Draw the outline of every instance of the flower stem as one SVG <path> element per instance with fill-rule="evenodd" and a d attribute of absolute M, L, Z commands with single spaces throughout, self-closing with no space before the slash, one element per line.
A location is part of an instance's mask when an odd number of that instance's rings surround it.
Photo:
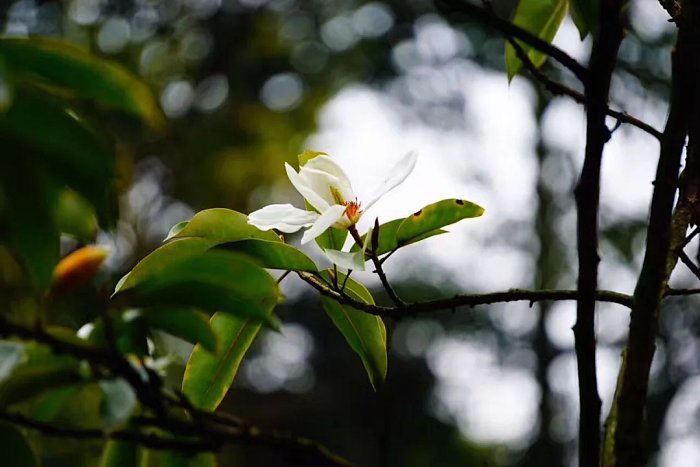
<path fill-rule="evenodd" d="M 369 248 L 370 257 L 375 267 L 375 271 L 378 275 L 383 286 L 390 298 L 399 309 L 405 306 L 405 302 L 400 299 L 390 284 L 384 272 L 380 261 L 376 254 L 376 246 L 372 244 L 370 250 Z M 355 225 L 351 225 L 348 229 L 356 244 L 362 248 L 363 244 L 362 238 L 357 230 Z"/>

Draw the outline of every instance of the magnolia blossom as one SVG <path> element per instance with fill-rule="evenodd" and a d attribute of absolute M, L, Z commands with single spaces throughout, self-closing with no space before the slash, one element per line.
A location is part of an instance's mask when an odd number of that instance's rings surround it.
<path fill-rule="evenodd" d="M 248 217 L 248 223 L 262 230 L 276 229 L 286 233 L 295 232 L 303 228 L 307 228 L 300 243 L 305 244 L 319 236 L 329 228 L 346 229 L 356 224 L 366 210 L 370 208 L 377 200 L 404 181 L 412 171 L 416 162 L 416 153 L 408 153 L 391 170 L 389 174 L 363 203 L 354 193 L 348 177 L 341 167 L 327 155 L 318 155 L 310 160 L 297 172 L 289 164 L 285 164 L 287 175 L 295 188 L 315 211 L 300 209 L 288 204 L 273 204 L 251 213 Z M 353 265 L 358 268 L 357 253 L 352 254 L 334 250 L 326 250 L 326 254 L 333 262 L 342 266 L 343 258 L 349 259 L 353 256 Z"/>

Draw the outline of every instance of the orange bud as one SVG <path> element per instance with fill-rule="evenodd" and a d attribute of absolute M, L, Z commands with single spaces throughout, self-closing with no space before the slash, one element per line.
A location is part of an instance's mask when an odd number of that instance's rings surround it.
<path fill-rule="evenodd" d="M 87 282 L 94 277 L 97 272 L 109 253 L 107 249 L 99 246 L 90 245 L 81 248 L 69 254 L 60 261 L 55 268 L 53 274 L 53 291 L 62 294 L 71 292 Z"/>

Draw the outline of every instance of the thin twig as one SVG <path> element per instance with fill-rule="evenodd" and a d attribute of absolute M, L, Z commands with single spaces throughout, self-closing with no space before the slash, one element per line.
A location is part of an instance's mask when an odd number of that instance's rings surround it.
<path fill-rule="evenodd" d="M 700 279 L 700 269 L 688 256 L 682 249 L 678 254 L 679 258 L 697 278 Z"/>
<path fill-rule="evenodd" d="M 0 409 L 0 420 L 25 428 L 38 431 L 46 436 L 79 439 L 109 439 L 133 442 L 146 447 L 157 450 L 168 450 L 189 453 L 218 450 L 221 446 L 216 440 L 208 439 L 193 439 L 171 438 L 160 436 L 150 433 L 146 433 L 136 430 L 123 430 L 111 431 L 99 429 L 69 427 L 35 420 L 19 413 L 15 413 Z"/>
<path fill-rule="evenodd" d="M 515 51 L 518 57 L 533 77 L 534 79 L 538 81 L 553 95 L 564 95 L 569 97 L 579 104 L 586 105 L 586 99 L 585 95 L 565 85 L 550 78 L 535 65 L 519 43 L 510 36 L 506 38 Z M 623 122 L 636 127 L 644 131 L 658 140 L 661 140 L 661 132 L 652 126 L 624 112 L 616 111 L 606 105 L 606 114 L 616 119 L 618 123 Z"/>
<path fill-rule="evenodd" d="M 507 37 L 512 37 L 521 41 L 543 53 L 555 60 L 571 71 L 577 78 L 583 82 L 585 81 L 588 70 L 572 57 L 562 50 L 548 42 L 543 40 L 522 28 L 510 22 L 495 15 L 486 8 L 480 7 L 462 0 L 437 0 L 436 5 L 441 12 L 447 15 L 461 14 L 467 17 L 477 19 L 488 24 L 500 32 Z"/>
<path fill-rule="evenodd" d="M 371 259 L 375 267 L 375 271 L 379 277 L 382 284 L 385 290 L 394 304 L 401 309 L 405 304 L 396 293 L 390 284 L 383 270 L 382 265 L 376 254 L 376 250 L 374 247 L 369 250 Z M 362 239 L 354 225 L 348 229 L 348 230 L 358 246 L 362 249 L 363 243 Z"/>

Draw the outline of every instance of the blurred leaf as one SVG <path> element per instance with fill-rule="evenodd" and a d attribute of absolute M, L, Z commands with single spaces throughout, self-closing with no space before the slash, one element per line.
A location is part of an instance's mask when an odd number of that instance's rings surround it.
<path fill-rule="evenodd" d="M 572 19 L 576 26 L 579 32 L 582 41 L 589 33 L 594 33 L 597 29 L 598 18 L 599 0 L 570 0 L 570 11 Z"/>
<path fill-rule="evenodd" d="M 313 272 L 317 272 L 318 270 L 314 262 L 305 254 L 293 246 L 279 242 L 273 242 L 265 240 L 251 239 L 218 245 L 219 247 L 231 251 L 245 254 L 255 258 L 260 265 L 265 268 L 298 271 Z"/>
<path fill-rule="evenodd" d="M 108 108 L 123 111 L 142 120 L 153 128 L 160 129 L 165 125 L 164 118 L 151 92 L 143 82 L 116 63 L 99 58 L 61 39 L 45 37 L 27 38 L 0 38 L 0 61 L 15 74 L 23 74 L 22 79 L 39 78 L 49 85 L 67 88 L 77 95 Z"/>
<path fill-rule="evenodd" d="M 53 276 L 52 291 L 59 293 L 69 293 L 75 290 L 93 278 L 110 252 L 106 248 L 93 245 L 89 245 L 78 249 L 69 254 L 58 263 L 53 272 Z"/>
<path fill-rule="evenodd" d="M 114 216 L 113 207 L 114 205 L 112 183 L 115 161 L 113 145 L 106 138 L 96 132 L 74 112 L 67 109 L 64 104 L 47 94 L 36 91 L 22 90 L 13 96 L 12 104 L 6 112 L 0 115 L 0 134 L 12 138 L 31 150 L 12 148 L 0 156 L 7 155 L 24 158 L 28 157 L 40 162 L 59 186 L 67 184 L 92 203 L 101 219 L 106 219 Z"/>
<path fill-rule="evenodd" d="M 386 337 L 386 328 L 380 317 L 368 314 L 338 302 L 325 296 L 321 296 L 321 302 L 324 309 L 335 325 L 343 335 L 350 346 L 360 357 L 375 391 L 385 379 L 387 370 Z M 344 291 L 354 299 L 367 303 L 375 303 L 369 291 L 361 284 L 348 277 Z M 331 280 L 332 271 L 326 270 L 321 273 L 325 279 Z M 339 272 L 338 283 L 342 284 L 345 280 L 345 276 Z"/>
<path fill-rule="evenodd" d="M 0 422 L 0 451 L 2 454 L 2 467 L 32 467 L 38 465 L 35 455 L 29 443 L 21 431 L 14 426 L 9 424 Z"/>
<path fill-rule="evenodd" d="M 46 392 L 39 398 L 32 410 L 32 417 L 37 420 L 45 422 L 51 421 L 59 414 L 71 397 L 77 393 L 79 385 L 66 385 Z"/>
<path fill-rule="evenodd" d="M 96 218 L 93 209 L 87 201 L 73 190 L 69 189 L 64 189 L 58 197 L 57 204 L 55 209 L 57 225 L 60 232 L 71 236 L 83 243 L 90 243 L 94 242 L 97 232 L 98 227 Z"/>
<path fill-rule="evenodd" d="M 127 420 L 133 411 L 137 404 L 137 398 L 131 386 L 122 378 L 111 380 L 103 380 L 98 383 L 103 393 L 103 397 L 100 406 L 100 415 L 105 424 L 110 425 L 121 423 Z"/>
<path fill-rule="evenodd" d="M 148 338 L 147 328 L 140 315 L 133 319 L 128 312 L 111 317 L 110 322 L 112 337 L 114 340 L 113 345 L 109 343 L 104 319 L 100 318 L 94 322 L 94 327 L 89 336 L 88 340 L 92 345 L 107 349 L 114 347 L 121 353 L 143 356 L 148 354 L 147 338 Z"/>
<path fill-rule="evenodd" d="M 270 231 L 262 231 L 247 223 L 247 216 L 236 211 L 220 208 L 202 210 L 194 216 L 183 229 L 176 233 L 176 237 L 201 237 L 217 243 L 231 242 L 250 239 L 257 239 L 280 242 L 280 240 L 274 232 Z"/>
<path fill-rule="evenodd" d="M 53 269 L 59 258 L 59 234 L 54 222 L 51 207 L 51 191 L 45 176 L 28 157 L 5 157 L 6 146 L 0 153 L 0 186 L 9 202 L 5 204 L 4 212 L 9 230 L 9 237 L 11 244 L 38 285 L 42 290 L 50 284 Z M 0 136 L 0 145 L 5 142 Z"/>
<path fill-rule="evenodd" d="M 159 467 L 215 467 L 218 465 L 216 453 L 206 452 L 199 453 L 193 456 L 186 456 L 180 453 L 168 451 L 162 451 L 160 455 L 160 462 Z"/>
<path fill-rule="evenodd" d="M 418 236 L 409 239 L 400 245 L 397 240 L 396 235 L 399 227 L 405 219 L 396 219 L 381 225 L 380 224 L 379 232 L 378 245 L 376 248 L 376 254 L 379 256 L 388 253 L 401 246 L 405 246 L 428 238 L 434 236 L 447 233 L 447 231 L 440 229 L 435 229 Z M 356 243 L 351 247 L 351 251 L 358 251 L 359 247 Z M 363 243 L 365 238 L 366 234 L 362 236 Z"/>
<path fill-rule="evenodd" d="M 551 43 L 567 13 L 568 5 L 568 0 L 520 0 L 512 22 L 545 41 Z M 505 50 L 505 57 L 508 79 L 511 80 L 520 70 L 523 64 L 518 57 L 513 47 L 507 42 Z M 518 42 L 534 65 L 539 68 L 547 60 L 547 55 L 533 48 L 522 42 Z"/>
<path fill-rule="evenodd" d="M 243 358 L 261 329 L 261 325 L 248 319 L 243 319 L 223 313 L 215 313 L 211 319 L 210 323 L 219 343 L 218 352 L 214 354 L 205 350 L 200 344 L 196 345 L 185 368 L 182 387 L 183 392 L 194 405 L 203 410 L 213 411 L 223 400 L 236 375 L 241 362 Z M 267 313 L 273 312 L 271 306 Z"/>
<path fill-rule="evenodd" d="M 78 362 L 57 357 L 52 361 L 33 364 L 28 364 L 15 368 L 10 377 L 0 385 L 0 406 L 8 406 L 34 397 L 50 389 L 78 382 L 83 379 L 79 371 Z"/>
<path fill-rule="evenodd" d="M 215 352 L 217 348 L 217 343 L 216 336 L 210 326 L 208 315 L 199 311 L 193 309 L 173 307 L 174 308 L 161 308 L 151 309 L 143 314 L 143 319 L 149 327 L 161 330 L 178 337 L 193 344 L 201 343 L 204 348 L 211 352 Z"/>
<path fill-rule="evenodd" d="M 195 256 L 203 253 L 209 249 L 213 245 L 212 241 L 199 238 L 184 238 L 177 239 L 162 246 L 155 250 L 143 259 L 125 276 L 120 281 L 115 288 L 115 293 L 125 291 L 150 278 L 159 276 L 167 271 L 171 265 L 185 258 Z"/>
<path fill-rule="evenodd" d="M 403 245 L 413 242 L 422 237 L 435 230 L 467 218 L 473 218 L 481 216 L 485 212 L 483 208 L 475 204 L 465 200 L 455 199 L 445 199 L 429 205 L 423 208 L 405 219 L 400 225 L 396 232 L 396 239 L 399 245 Z"/>
<path fill-rule="evenodd" d="M 262 321 L 271 326 L 276 328 L 278 320 L 268 312 L 278 302 L 280 295 L 275 279 L 267 272 L 246 256 L 226 251 L 208 251 L 196 256 L 188 256 L 173 262 L 169 261 L 168 268 L 161 268 L 157 274 L 142 276 L 132 289 L 118 292 L 113 298 L 133 306 L 189 306 L 209 311 L 223 311 L 245 318 Z M 128 280 L 135 279 L 133 270 Z"/>
<path fill-rule="evenodd" d="M 140 465 L 139 461 L 140 457 L 140 448 L 136 443 L 124 441 L 112 440 L 108 440 L 105 444 L 99 463 L 99 467 L 119 467 L 136 466 Z"/>
<path fill-rule="evenodd" d="M 0 384 L 9 377 L 11 373 L 17 365 L 21 363 L 24 352 L 24 345 L 20 343 L 7 341 L 0 341 Z"/>

